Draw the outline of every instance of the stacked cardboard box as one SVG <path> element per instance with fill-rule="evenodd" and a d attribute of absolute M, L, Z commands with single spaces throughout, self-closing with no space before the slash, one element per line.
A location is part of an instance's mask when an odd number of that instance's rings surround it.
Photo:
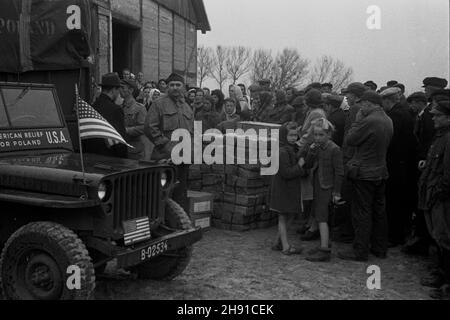
<path fill-rule="evenodd" d="M 203 229 L 208 230 L 211 226 L 211 222 L 214 205 L 214 195 L 209 193 L 194 191 L 188 191 L 189 207 L 189 215 L 195 227 L 200 227 Z"/>

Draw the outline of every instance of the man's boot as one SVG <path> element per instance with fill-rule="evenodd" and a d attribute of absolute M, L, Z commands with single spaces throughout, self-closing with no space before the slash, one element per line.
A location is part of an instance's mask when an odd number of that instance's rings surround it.
<path fill-rule="evenodd" d="M 331 249 L 321 248 L 314 253 L 306 257 L 306 260 L 312 262 L 329 262 L 331 259 Z"/>

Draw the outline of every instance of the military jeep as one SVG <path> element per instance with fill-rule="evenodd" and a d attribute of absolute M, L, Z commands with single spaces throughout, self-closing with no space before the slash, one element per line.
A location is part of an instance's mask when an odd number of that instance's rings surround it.
<path fill-rule="evenodd" d="M 0 285 L 4 298 L 48 300 L 61 299 L 90 299 L 93 295 L 95 284 L 95 275 L 102 272 L 109 261 L 117 259 L 117 267 L 136 273 L 140 279 L 171 280 L 183 272 L 190 260 L 193 244 L 202 238 L 201 230 L 193 227 L 187 213 L 169 197 L 176 183 L 174 166 L 169 165 L 84 154 L 84 172 L 82 166 L 80 154 L 75 152 L 60 106 L 54 86 L 41 84 L 0 83 Z"/>

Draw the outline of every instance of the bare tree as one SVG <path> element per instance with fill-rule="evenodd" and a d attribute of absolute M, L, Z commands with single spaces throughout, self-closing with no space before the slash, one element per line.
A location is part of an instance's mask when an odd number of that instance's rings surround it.
<path fill-rule="evenodd" d="M 197 76 L 199 83 L 199 87 L 202 87 L 204 80 L 211 75 L 213 62 L 213 52 L 211 48 L 201 46 L 198 48 L 197 59 Z"/>
<path fill-rule="evenodd" d="M 221 91 L 222 91 L 223 87 L 223 85 L 228 78 L 228 76 L 226 68 L 226 62 L 228 54 L 228 49 L 222 46 L 217 46 L 214 52 L 213 62 L 211 76 L 218 84 Z"/>
<path fill-rule="evenodd" d="M 343 88 L 352 82 L 353 70 L 351 67 L 347 67 L 341 60 L 332 58 L 331 56 L 324 55 L 317 60 L 311 72 L 310 78 L 311 82 L 330 83 L 333 85 L 333 90 L 337 91 Z"/>
<path fill-rule="evenodd" d="M 270 78 L 272 73 L 274 60 L 271 50 L 259 49 L 254 52 L 251 63 L 251 78 L 254 83 L 261 79 Z"/>
<path fill-rule="evenodd" d="M 250 71 L 251 59 L 251 49 L 241 46 L 234 47 L 228 48 L 228 54 L 226 60 L 226 67 L 230 80 L 235 84 L 241 77 L 245 75 Z"/>
<path fill-rule="evenodd" d="M 309 60 L 302 58 L 300 54 L 297 49 L 286 48 L 282 52 L 278 54 L 276 58 L 272 68 L 271 75 L 272 85 L 274 89 L 283 89 L 289 87 L 295 87 L 300 85 L 307 76 L 308 72 Z"/>

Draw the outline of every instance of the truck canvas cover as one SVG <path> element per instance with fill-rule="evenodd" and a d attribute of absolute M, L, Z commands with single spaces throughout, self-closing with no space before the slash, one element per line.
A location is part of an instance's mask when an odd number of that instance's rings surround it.
<path fill-rule="evenodd" d="M 91 16 L 89 0 L 0 0 L 0 72 L 19 73 L 30 71 L 77 69 L 83 66 L 90 55 L 89 47 L 91 30 Z"/>

